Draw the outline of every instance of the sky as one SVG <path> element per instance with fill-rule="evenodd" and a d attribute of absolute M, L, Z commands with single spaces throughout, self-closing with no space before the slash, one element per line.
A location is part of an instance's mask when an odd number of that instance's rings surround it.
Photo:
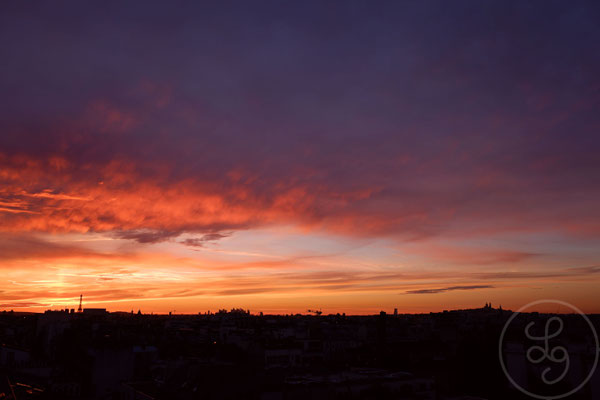
<path fill-rule="evenodd" d="M 306 313 L 308 309 L 322 309 L 324 313 L 426 312 L 494 305 L 516 310 L 530 301 L 550 298 L 569 302 L 587 312 L 600 312 L 600 24 L 599 2 L 520 1 L 378 1 L 2 2 L 0 10 L 0 309 L 34 311 L 77 307 L 82 293 L 85 306 L 125 311 L 193 313 L 240 307 L 255 313 Z"/>

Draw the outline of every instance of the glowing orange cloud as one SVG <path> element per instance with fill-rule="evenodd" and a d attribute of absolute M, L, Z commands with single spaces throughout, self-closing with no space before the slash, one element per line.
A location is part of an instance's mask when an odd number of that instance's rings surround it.
<path fill-rule="evenodd" d="M 153 175 L 146 177 L 140 174 L 135 165 L 125 162 L 114 161 L 98 170 L 95 166 L 74 167 L 68 161 L 56 157 L 46 160 L 38 160 L 22 157 L 0 156 L 0 160 L 4 161 L 2 176 L 4 184 L 0 192 L 0 211 L 1 229 L 5 231 L 74 232 L 134 231 L 139 230 L 156 232 L 156 241 L 185 231 L 196 232 L 210 232 L 231 229 L 239 229 L 276 223 L 298 223 L 309 226 L 319 219 L 316 214 L 319 202 L 325 201 L 327 208 L 343 206 L 350 201 L 369 198 L 370 190 L 348 193 L 326 192 L 320 187 L 276 185 L 269 197 L 253 192 L 250 187 L 238 182 L 215 182 L 192 179 L 168 181 L 168 171 L 156 166 L 152 167 Z M 147 241 L 152 241 L 150 234 L 146 233 Z"/>

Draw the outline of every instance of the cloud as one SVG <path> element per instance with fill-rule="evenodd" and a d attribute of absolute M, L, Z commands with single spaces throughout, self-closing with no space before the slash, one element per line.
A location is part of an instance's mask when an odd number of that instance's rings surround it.
<path fill-rule="evenodd" d="M 451 291 L 475 290 L 480 289 L 489 289 L 495 287 L 491 285 L 467 285 L 465 286 L 454 286 L 438 288 L 431 289 L 427 289 L 409 290 L 404 293 L 407 294 L 434 294 L 446 292 Z"/>
<path fill-rule="evenodd" d="M 579 267 L 571 268 L 567 271 L 574 273 L 574 274 L 587 275 L 593 275 L 599 273 L 600 273 L 600 266 L 596 266 Z"/>
<path fill-rule="evenodd" d="M 14 302 L 10 303 L 0 303 L 0 308 L 7 309 L 18 308 L 47 307 L 51 305 L 49 303 L 29 302 Z"/>
<path fill-rule="evenodd" d="M 2 268 L 7 261 L 14 260 L 30 259 L 41 261 L 74 258 L 110 259 L 118 256 L 112 253 L 104 253 L 96 251 L 80 246 L 68 243 L 52 242 L 30 234 L 12 234 L 0 233 L 0 268 Z"/>
<path fill-rule="evenodd" d="M 227 296 L 234 296 L 243 295 L 258 294 L 272 292 L 278 290 L 275 288 L 251 288 L 249 289 L 229 289 L 216 292 L 216 295 Z"/>
<path fill-rule="evenodd" d="M 445 263 L 449 263 L 465 265 L 482 265 L 505 264 L 516 264 L 537 257 L 543 256 L 543 254 L 532 252 L 513 250 L 509 248 L 494 248 L 461 244 L 445 245 L 441 245 L 432 240 L 409 246 L 403 246 L 403 251 L 426 256 L 430 259 Z"/>
<path fill-rule="evenodd" d="M 121 239 L 127 239 L 134 240 L 140 243 L 157 243 L 165 241 L 179 236 L 181 232 L 149 230 L 141 229 L 142 230 L 120 231 L 114 232 L 114 237 Z"/>
<path fill-rule="evenodd" d="M 187 238 L 179 242 L 187 246 L 196 247 L 204 247 L 207 242 L 214 242 L 232 235 L 229 233 L 209 233 L 204 235 L 199 238 Z"/>

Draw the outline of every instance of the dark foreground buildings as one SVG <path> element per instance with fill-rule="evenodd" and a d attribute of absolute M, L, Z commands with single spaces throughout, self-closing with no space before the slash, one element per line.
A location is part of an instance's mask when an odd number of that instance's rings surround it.
<path fill-rule="evenodd" d="M 109 313 L 101 309 L 89 309 L 79 313 L 71 311 L 49 311 L 43 314 L 0 312 L 0 400 L 17 399 L 247 399 L 273 400 L 320 399 L 416 399 L 431 400 L 524 399 L 528 397 L 511 387 L 500 366 L 498 358 L 498 341 L 503 327 L 511 313 L 486 306 L 480 309 L 417 315 L 395 315 L 358 316 L 330 315 L 256 316 L 239 309 L 213 314 L 185 315 L 146 315 L 130 313 Z M 589 384 L 568 399 L 600 399 L 600 387 L 597 372 Z M 585 366 L 589 362 L 589 354 L 582 350 L 580 357 L 572 362 Z M 574 337 L 572 341 L 584 350 L 587 339 Z M 523 353 L 523 348 L 509 343 L 511 351 Z M 531 372 L 524 365 L 521 371 L 525 380 Z M 593 323 L 598 327 L 598 319 L 592 315 Z M 516 359 L 509 353 L 506 362 Z"/>

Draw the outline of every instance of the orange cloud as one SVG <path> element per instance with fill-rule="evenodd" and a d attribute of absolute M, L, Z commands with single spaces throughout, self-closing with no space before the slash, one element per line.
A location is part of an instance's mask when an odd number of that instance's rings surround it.
<path fill-rule="evenodd" d="M 278 223 L 293 223 L 310 226 L 325 218 L 320 212 L 341 207 L 352 201 L 368 198 L 373 191 L 368 189 L 346 193 L 328 191 L 321 187 L 300 186 L 281 183 L 265 194 L 251 190 L 246 185 L 235 182 L 219 182 L 185 178 L 168 181 L 168 169 L 153 165 L 149 176 L 144 176 L 139 167 L 127 162 L 114 161 L 100 168 L 93 166 L 65 167 L 68 162 L 58 162 L 56 157 L 46 160 L 35 160 L 23 157 L 0 156 L 3 163 L 3 187 L 0 191 L 0 229 L 11 232 L 37 231 L 42 232 L 79 232 L 132 231 L 120 237 L 149 238 L 154 233 L 159 240 L 161 232 L 165 232 L 165 237 L 176 236 L 183 232 L 213 232 L 241 229 Z"/>

